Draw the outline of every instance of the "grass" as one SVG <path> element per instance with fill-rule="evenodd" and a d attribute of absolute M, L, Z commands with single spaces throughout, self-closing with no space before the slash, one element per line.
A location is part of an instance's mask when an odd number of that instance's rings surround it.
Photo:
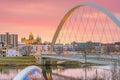
<path fill-rule="evenodd" d="M 0 57 L 0 59 L 34 59 L 34 56 L 18 56 L 16 57 Z"/>
<path fill-rule="evenodd" d="M 0 65 L 25 65 L 23 64 L 28 65 L 33 64 L 37 64 L 36 61 L 35 57 L 33 56 L 20 56 L 18 57 L 0 57 Z"/>

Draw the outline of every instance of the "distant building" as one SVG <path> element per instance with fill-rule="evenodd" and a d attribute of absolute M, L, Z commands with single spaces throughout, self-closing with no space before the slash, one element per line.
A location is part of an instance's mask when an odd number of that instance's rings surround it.
<path fill-rule="evenodd" d="M 0 42 L 4 43 L 4 45 L 14 48 L 17 48 L 18 44 L 18 35 L 16 34 L 9 34 L 7 31 L 6 34 L 0 34 Z"/>
<path fill-rule="evenodd" d="M 29 55 L 27 56 L 32 55 L 33 55 L 37 52 L 41 53 L 45 53 L 49 51 L 50 47 L 50 45 L 21 45 L 23 46 L 19 46 L 19 53 L 22 55 Z"/>
<path fill-rule="evenodd" d="M 6 57 L 13 56 L 22 56 L 18 53 L 20 52 L 15 50 L 17 49 L 8 49 L 6 52 Z"/>
<path fill-rule="evenodd" d="M 24 42 L 18 42 L 18 47 L 25 46 L 27 44 Z"/>
<path fill-rule="evenodd" d="M 2 42 L 0 42 L 0 47 L 3 47 L 4 45 L 4 43 Z"/>
<path fill-rule="evenodd" d="M 8 49 L 8 46 L 3 46 L 1 49 L 2 56 L 6 56 L 6 53 Z"/>
<path fill-rule="evenodd" d="M 63 44 L 55 44 L 54 47 L 53 51 L 59 54 L 63 52 Z"/>
<path fill-rule="evenodd" d="M 101 46 L 101 43 L 97 42 L 92 42 L 90 41 L 88 42 L 83 43 L 79 42 L 74 42 L 72 43 L 73 47 L 75 50 L 75 51 L 79 51 L 86 52 L 84 51 L 89 52 L 90 52 L 94 53 L 95 51 L 94 50 L 96 46 Z"/>
<path fill-rule="evenodd" d="M 65 44 L 64 46 L 63 44 L 63 50 L 66 51 L 74 51 L 73 45 L 69 44 Z"/>
<path fill-rule="evenodd" d="M 36 45 L 34 44 L 40 45 L 42 42 L 41 38 L 38 36 L 35 40 L 33 34 L 31 32 L 29 35 L 29 39 L 24 38 L 26 37 L 22 38 L 21 37 L 21 42 L 23 42 L 27 44 L 27 45 L 29 44 Z"/>

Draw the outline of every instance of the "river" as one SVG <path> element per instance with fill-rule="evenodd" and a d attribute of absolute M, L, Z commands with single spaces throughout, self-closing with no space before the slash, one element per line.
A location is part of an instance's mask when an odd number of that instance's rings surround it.
<path fill-rule="evenodd" d="M 80 67 L 81 66 L 76 67 L 72 67 L 73 65 L 72 66 L 70 65 L 66 66 L 40 66 L 40 67 L 42 71 L 40 72 L 34 72 L 34 74 L 32 73 L 27 74 L 30 75 L 27 78 L 27 80 L 120 80 L 120 75 L 119 77 L 120 71 L 120 70 L 116 69 L 116 67 L 106 66 L 96 66 Z M 22 67 L 16 66 L 18 67 L 0 67 L 0 80 L 12 80 L 19 72 L 25 68 L 26 67 Z"/>

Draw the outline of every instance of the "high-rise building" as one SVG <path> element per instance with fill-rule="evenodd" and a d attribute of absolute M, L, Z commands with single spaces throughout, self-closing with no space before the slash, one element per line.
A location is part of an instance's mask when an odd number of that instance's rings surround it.
<path fill-rule="evenodd" d="M 0 34 L 0 42 L 1 42 L 5 43 L 5 34 Z"/>
<path fill-rule="evenodd" d="M 14 34 L 14 42 L 13 46 L 16 47 L 18 46 L 18 35 L 16 34 Z"/>
<path fill-rule="evenodd" d="M 7 46 L 9 46 L 13 48 L 17 48 L 18 42 L 18 35 L 16 34 L 9 34 L 7 31 L 6 34 L 0 34 L 0 42 L 2 42 Z"/>

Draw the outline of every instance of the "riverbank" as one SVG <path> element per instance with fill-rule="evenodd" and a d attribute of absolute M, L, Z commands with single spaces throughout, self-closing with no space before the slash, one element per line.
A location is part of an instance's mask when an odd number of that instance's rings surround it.
<path fill-rule="evenodd" d="M 75 61 L 65 61 L 62 63 L 57 64 L 57 61 L 59 60 L 55 59 L 57 60 L 53 59 L 55 60 L 51 59 L 43 59 L 46 61 L 46 60 L 50 60 L 50 62 L 48 63 L 46 62 L 46 64 L 38 64 L 38 63 L 37 59 L 33 56 L 18 56 L 14 57 L 0 57 L 0 66 L 28 66 L 33 65 L 40 66 L 44 65 L 42 66 L 46 65 L 51 66 L 49 65 L 54 66 L 58 65 L 63 66 L 73 65 L 80 66 L 84 67 L 88 66 L 95 65 L 97 64 L 83 63 Z M 76 66 L 72 66 L 74 67 Z"/>
<path fill-rule="evenodd" d="M 34 65 L 38 65 L 38 64 L 34 56 L 20 56 L 16 57 L 0 57 L 0 66 L 25 66 Z"/>

